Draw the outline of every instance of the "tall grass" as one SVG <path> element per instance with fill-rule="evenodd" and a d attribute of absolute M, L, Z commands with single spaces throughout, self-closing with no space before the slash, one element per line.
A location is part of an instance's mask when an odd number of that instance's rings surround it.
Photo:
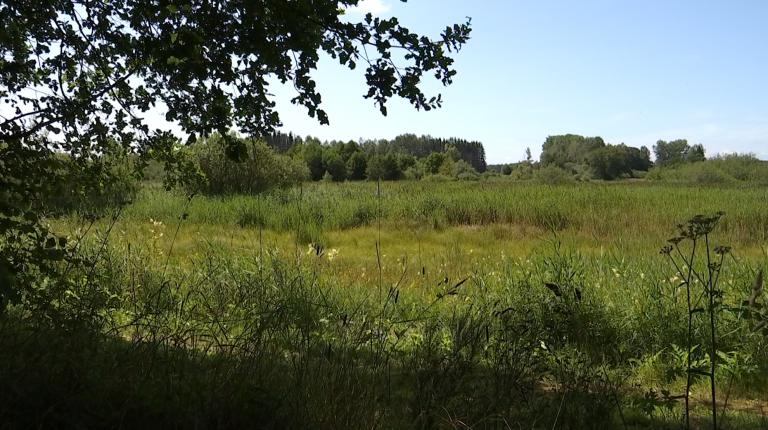
<path fill-rule="evenodd" d="M 487 182 L 457 183 L 399 182 L 387 184 L 382 190 L 382 217 L 386 228 L 417 228 L 434 230 L 452 226 L 510 224 L 555 231 L 569 230 L 589 237 L 635 239 L 653 235 L 661 239 L 672 233 L 671 223 L 688 218 L 691 214 L 727 211 L 728 217 L 723 220 L 723 233 L 734 244 L 763 243 L 768 237 L 768 188 L 707 188 L 646 184 L 587 184 L 554 186 Z M 298 190 L 277 190 L 262 196 L 260 201 L 252 197 L 196 198 L 190 209 L 190 221 L 196 223 L 265 228 L 276 231 L 292 231 L 299 220 L 295 205 Z M 324 231 L 343 230 L 370 225 L 377 216 L 376 189 L 373 183 L 345 183 L 341 184 L 310 184 L 304 187 L 302 222 L 309 230 Z M 148 188 L 124 214 L 129 220 L 173 219 L 183 212 L 185 196 L 177 196 Z"/>
<path fill-rule="evenodd" d="M 40 280 L 43 300 L 25 301 L 0 320 L 0 420 L 7 428 L 139 427 L 337 429 L 677 428 L 683 407 L 655 393 L 685 390 L 691 361 L 707 363 L 706 344 L 687 353 L 691 339 L 709 339 L 710 320 L 693 319 L 676 269 L 665 262 L 665 256 L 634 244 L 658 232 L 664 239 L 674 230 L 674 221 L 716 207 L 728 212 L 712 235 L 719 241 L 764 245 L 751 224 L 765 207 L 765 189 L 728 189 L 720 196 L 711 190 L 637 185 L 511 186 L 505 183 L 386 183 L 378 199 L 376 184 L 320 184 L 253 197 L 188 198 L 149 189 L 107 225 L 67 225 L 75 258 L 62 265 L 60 276 Z M 745 324 L 736 311 L 719 315 L 717 348 L 727 359 L 717 359 L 712 379 L 727 380 L 737 396 L 766 393 L 768 340 Z M 518 253 L 491 243 L 469 250 L 459 239 L 440 246 L 421 244 L 453 227 L 481 237 L 505 224 L 529 226 L 539 233 L 530 252 Z M 719 275 L 721 306 L 736 309 L 751 292 L 755 272 L 768 259 L 742 258 L 737 245 Z M 320 243 L 332 235 L 354 235 L 350 229 L 378 223 L 380 208 L 383 234 L 358 247 L 358 256 Z M 259 236 L 259 250 L 234 248 L 231 236 L 258 228 L 267 234 L 299 235 L 300 249 L 289 250 Z M 691 384 L 691 425 L 709 425 L 704 383 Z M 567 244 L 567 236 L 586 236 L 606 247 L 600 252 L 584 252 Z M 764 428 L 759 416 L 732 414 L 733 428 Z M 191 241 L 191 251 L 172 259 L 180 241 Z M 386 236 L 387 229 L 401 229 L 402 235 Z M 374 236 L 378 227 L 357 229 Z"/>

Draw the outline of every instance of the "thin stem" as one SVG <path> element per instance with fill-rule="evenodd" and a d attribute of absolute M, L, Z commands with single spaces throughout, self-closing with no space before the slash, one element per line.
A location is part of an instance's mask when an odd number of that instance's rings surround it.
<path fill-rule="evenodd" d="M 691 365 L 692 343 L 692 322 L 693 316 L 691 304 L 691 296 L 690 285 L 692 268 L 696 250 L 697 240 L 693 238 L 693 242 L 690 260 L 687 262 L 683 256 L 683 260 L 688 264 L 688 273 L 685 279 L 686 289 L 686 294 L 688 314 L 687 345 L 687 358 L 685 404 L 685 411 L 686 429 L 690 429 L 690 390 L 692 383 Z M 682 257 L 682 254 L 677 246 L 676 247 Z"/>
<path fill-rule="evenodd" d="M 705 234 L 707 265 L 709 276 L 707 288 L 709 293 L 709 309 L 710 323 L 711 345 L 710 361 L 711 369 L 710 377 L 711 383 L 712 413 L 713 425 L 713 429 L 717 430 L 716 384 L 715 380 L 716 354 L 716 343 L 715 320 L 715 308 L 714 306 L 715 286 L 712 279 L 713 276 L 709 249 L 708 234 Z"/>

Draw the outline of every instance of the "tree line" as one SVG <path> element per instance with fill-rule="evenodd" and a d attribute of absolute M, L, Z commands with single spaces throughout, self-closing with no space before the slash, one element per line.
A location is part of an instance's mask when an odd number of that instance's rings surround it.
<path fill-rule="evenodd" d="M 601 137 L 586 137 L 574 134 L 548 136 L 542 146 L 542 152 L 538 162 L 533 161 L 529 149 L 526 150 L 526 160 L 519 163 L 489 166 L 489 168 L 501 174 L 523 176 L 533 170 L 543 168 L 556 168 L 565 170 L 580 179 L 599 179 L 610 180 L 620 178 L 642 178 L 653 166 L 670 167 L 688 163 L 694 163 L 706 160 L 706 151 L 702 144 L 689 145 L 687 139 L 679 139 L 668 142 L 660 139 L 652 148 L 656 161 L 651 161 L 651 151 L 645 145 L 639 148 L 628 146 L 623 143 L 614 145 L 606 143 Z"/>
<path fill-rule="evenodd" d="M 480 142 L 456 138 L 438 138 L 426 135 L 402 134 L 391 140 L 386 139 L 350 141 L 346 142 L 335 140 L 323 142 L 312 136 L 303 137 L 278 131 L 262 136 L 261 139 L 278 153 L 296 160 L 302 160 L 308 167 L 310 180 L 318 181 L 323 179 L 333 181 L 356 180 L 394 180 L 406 178 L 419 179 L 425 176 L 441 174 L 445 176 L 457 177 L 463 174 L 472 176 L 485 172 L 487 168 L 484 145 Z"/>

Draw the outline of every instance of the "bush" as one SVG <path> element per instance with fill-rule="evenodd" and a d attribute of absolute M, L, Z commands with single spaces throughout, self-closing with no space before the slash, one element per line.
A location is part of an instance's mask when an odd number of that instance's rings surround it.
<path fill-rule="evenodd" d="M 730 154 L 711 158 L 706 163 L 712 164 L 739 181 L 745 181 L 762 184 L 768 184 L 768 162 L 757 159 L 753 154 Z"/>
<path fill-rule="evenodd" d="M 209 195 L 246 194 L 258 193 L 272 188 L 293 186 L 309 179 L 309 171 L 305 163 L 278 154 L 264 142 L 236 137 L 245 147 L 247 154 L 246 160 L 240 162 L 234 161 L 227 154 L 227 144 L 220 135 L 216 134 L 207 139 L 197 142 L 192 148 L 192 158 L 206 178 L 206 184 L 202 186 L 202 192 Z"/>
<path fill-rule="evenodd" d="M 424 176 L 422 170 L 421 170 L 417 167 L 409 167 L 403 174 L 403 178 L 407 180 L 419 180 Z"/>
<path fill-rule="evenodd" d="M 65 154 L 57 154 L 60 163 L 53 192 L 43 196 L 43 203 L 47 210 L 58 212 L 68 212 L 73 211 L 94 213 L 109 209 L 125 203 L 133 199 L 138 191 L 139 183 L 134 174 L 134 160 L 125 153 L 113 153 L 90 160 L 75 160 Z"/>
<path fill-rule="evenodd" d="M 423 177 L 421 181 L 434 182 L 448 182 L 454 180 L 454 178 L 445 175 L 439 174 L 430 174 Z"/>
<path fill-rule="evenodd" d="M 463 172 L 455 177 L 459 180 L 468 181 L 466 180 L 476 181 L 480 179 L 480 177 L 477 173 L 469 172 Z"/>
<path fill-rule="evenodd" d="M 732 185 L 738 181 L 711 162 L 699 162 L 699 163 L 676 165 L 678 166 L 666 168 L 655 167 L 648 172 L 647 178 L 653 180 L 681 183 L 695 185 Z"/>
<path fill-rule="evenodd" d="M 572 174 L 565 170 L 554 165 L 550 165 L 533 172 L 533 181 L 538 183 L 554 185 L 555 184 L 562 184 L 572 182 L 574 181 Z"/>

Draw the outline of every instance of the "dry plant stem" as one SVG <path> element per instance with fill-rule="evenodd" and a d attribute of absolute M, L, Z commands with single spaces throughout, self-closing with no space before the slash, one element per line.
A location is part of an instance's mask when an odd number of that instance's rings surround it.
<path fill-rule="evenodd" d="M 296 238 L 296 242 L 295 246 L 296 252 L 296 263 L 297 267 L 300 266 L 300 251 L 301 253 L 300 246 L 300 229 L 302 217 L 301 216 L 301 201 L 303 197 L 303 186 L 300 186 L 299 191 L 299 195 L 297 201 L 297 215 Z"/>
<path fill-rule="evenodd" d="M 174 245 L 178 235 L 181 225 L 185 218 L 193 197 L 193 195 L 187 199 L 183 214 L 179 218 L 179 222 L 177 223 L 177 227 L 172 241 L 167 254 L 165 263 L 163 271 L 162 279 L 165 279 L 165 276 Z"/>
<path fill-rule="evenodd" d="M 257 195 L 258 202 L 257 200 L 258 207 L 259 213 L 258 211 L 259 217 L 259 272 L 261 287 L 263 287 L 263 247 L 262 234 L 263 226 L 262 228 L 263 221 L 261 207 L 261 194 Z"/>
<path fill-rule="evenodd" d="M 716 354 L 715 310 L 714 305 L 715 285 L 713 282 L 713 271 L 710 259 L 709 245 L 708 238 L 708 234 L 705 234 L 706 254 L 709 277 L 708 281 L 709 303 L 710 329 L 711 339 L 711 350 L 710 357 L 711 373 L 710 371 L 712 409 L 713 429 L 717 430 L 716 386 L 715 378 Z"/>
<path fill-rule="evenodd" d="M 686 364 L 686 390 L 684 395 L 685 401 L 685 428 L 690 430 L 690 389 L 692 384 L 691 367 L 692 339 L 692 320 L 693 316 L 691 300 L 690 282 L 692 270 L 692 263 L 695 255 L 697 240 L 693 239 L 690 261 L 686 260 L 676 243 L 675 247 L 683 260 L 688 264 L 688 272 L 684 279 L 686 287 L 686 295 L 688 315 L 688 321 L 686 344 L 687 351 Z M 670 254 L 670 258 L 681 275 L 683 274 L 673 257 Z"/>

